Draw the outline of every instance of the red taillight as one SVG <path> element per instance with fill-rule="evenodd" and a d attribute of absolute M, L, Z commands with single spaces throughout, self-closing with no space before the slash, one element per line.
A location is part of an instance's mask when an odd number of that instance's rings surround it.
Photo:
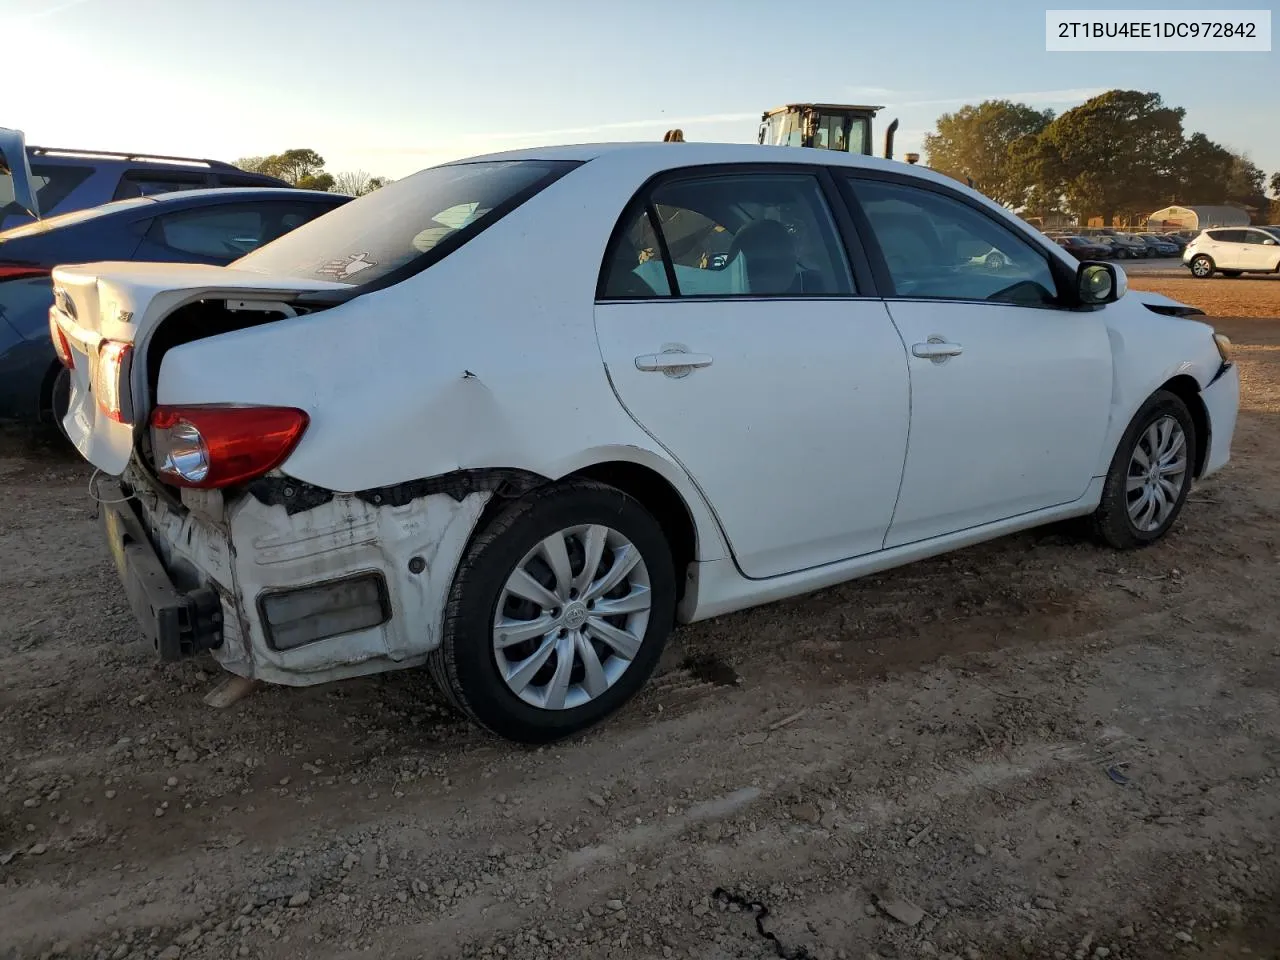
<path fill-rule="evenodd" d="M 106 416 L 117 422 L 129 422 L 123 405 L 127 394 L 129 371 L 129 362 L 132 352 L 132 345 L 122 341 L 102 340 L 99 346 L 97 363 L 93 370 L 93 389 L 99 407 Z"/>
<path fill-rule="evenodd" d="M 0 264 L 0 281 L 37 278 L 51 276 L 51 268 L 27 265 L 11 264 Z"/>
<path fill-rule="evenodd" d="M 151 415 L 151 432 L 154 457 L 157 469 L 162 478 L 176 485 L 198 488 L 221 488 L 245 482 L 267 473 L 283 462 L 296 445 L 309 423 L 309 416 L 301 409 L 280 407 L 210 405 L 206 406 L 158 406 Z"/>
<path fill-rule="evenodd" d="M 51 307 L 48 314 L 51 339 L 58 359 L 67 369 L 74 369 L 74 361 L 69 342 L 57 319 L 58 311 L 56 307 Z"/>

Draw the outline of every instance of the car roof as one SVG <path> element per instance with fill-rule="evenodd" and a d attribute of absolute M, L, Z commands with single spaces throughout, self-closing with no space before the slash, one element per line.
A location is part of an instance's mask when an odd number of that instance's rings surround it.
<path fill-rule="evenodd" d="M 518 149 L 475 156 L 453 161 L 449 165 L 490 161 L 555 160 L 607 162 L 625 159 L 650 160 L 656 169 L 725 163 L 813 164 L 901 172 L 907 168 L 911 174 L 955 187 L 960 182 L 919 165 L 909 165 L 902 161 L 815 148 L 733 143 L 642 141 L 560 145 Z"/>

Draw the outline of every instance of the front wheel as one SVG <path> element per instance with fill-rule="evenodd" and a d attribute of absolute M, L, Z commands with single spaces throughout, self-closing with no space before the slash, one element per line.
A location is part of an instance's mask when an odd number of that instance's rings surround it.
<path fill-rule="evenodd" d="M 1207 255 L 1201 254 L 1193 257 L 1189 264 L 1191 272 L 1196 278 L 1206 279 L 1211 277 L 1215 269 L 1213 261 Z"/>
<path fill-rule="evenodd" d="M 1190 489 L 1194 472 L 1195 424 L 1184 401 L 1173 393 L 1158 390 L 1138 411 L 1121 440 L 1106 477 L 1100 503 L 1093 516 L 1094 533 L 1103 541 L 1117 549 L 1129 549 L 1150 545 L 1165 536 L 1179 515 Z"/>
<path fill-rule="evenodd" d="M 537 489 L 509 505 L 473 540 L 459 566 L 448 601 L 441 644 L 428 660 L 433 677 L 451 701 L 476 722 L 501 737 L 529 744 L 546 743 L 577 733 L 617 711 L 643 686 L 655 668 L 674 622 L 676 582 L 670 547 L 657 520 L 637 501 L 613 487 L 580 479 Z"/>

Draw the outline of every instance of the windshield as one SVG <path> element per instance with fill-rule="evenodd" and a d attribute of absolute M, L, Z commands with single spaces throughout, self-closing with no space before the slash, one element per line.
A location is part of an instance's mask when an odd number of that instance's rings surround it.
<path fill-rule="evenodd" d="M 93 207 L 76 210 L 43 220 L 31 222 L 0 233 L 0 241 L 15 239 L 44 233 L 54 229 L 71 225 L 134 207 L 149 205 L 153 203 L 152 199 L 137 198 L 128 200 L 116 201 Z"/>
<path fill-rule="evenodd" d="M 335 280 L 357 286 L 366 286 L 416 262 L 424 267 L 469 240 L 511 210 L 578 165 L 576 161 L 513 160 L 460 163 L 429 168 L 381 188 L 316 219 L 232 263 L 231 267 L 264 273 Z"/>

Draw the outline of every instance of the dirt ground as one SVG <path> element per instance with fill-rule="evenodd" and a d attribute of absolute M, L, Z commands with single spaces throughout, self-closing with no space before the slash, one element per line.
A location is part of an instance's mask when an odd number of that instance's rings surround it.
<path fill-rule="evenodd" d="M 161 668 L 138 642 L 92 516 L 87 471 L 72 457 L 8 437 L 0 461 L 0 957 L 187 958 L 731 958 L 1280 957 L 1280 634 L 1280 480 L 1280 282 L 1135 278 L 1132 283 L 1204 306 L 1235 343 L 1246 384 L 1232 465 L 1195 490 L 1176 532 L 1156 549 L 1121 555 L 1079 541 L 1060 528 L 1035 531 L 798 599 L 679 630 L 658 679 L 622 715 L 586 736 L 550 749 L 522 749 L 487 739 L 449 712 L 423 672 L 404 673 L 309 690 L 266 689 L 221 712 L 201 702 L 218 678 L 211 660 Z M 749 911 L 716 895 L 720 889 L 768 905 L 762 938 Z"/>

